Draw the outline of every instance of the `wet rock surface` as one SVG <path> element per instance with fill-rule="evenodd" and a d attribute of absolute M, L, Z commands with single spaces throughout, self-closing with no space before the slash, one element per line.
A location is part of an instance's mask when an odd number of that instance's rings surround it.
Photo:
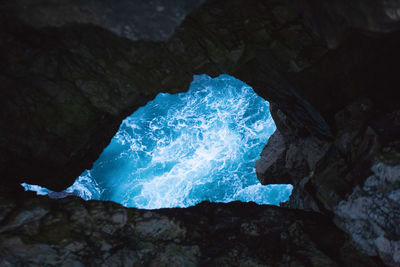
<path fill-rule="evenodd" d="M 348 237 L 327 218 L 317 213 L 310 213 L 248 203 L 235 202 L 227 204 L 221 204 L 204 202 L 194 207 L 183 209 L 141 210 L 125 208 L 115 203 L 94 201 L 86 202 L 78 198 L 66 198 L 58 201 L 43 197 L 22 199 L 16 204 L 1 198 L 0 251 L 0 265 L 5 266 L 69 265 L 78 266 L 229 266 L 379 266 L 379 262 L 358 253 Z"/>

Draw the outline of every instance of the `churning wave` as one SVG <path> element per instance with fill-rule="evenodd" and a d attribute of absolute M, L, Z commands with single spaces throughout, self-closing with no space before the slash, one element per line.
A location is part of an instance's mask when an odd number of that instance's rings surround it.
<path fill-rule="evenodd" d="M 126 206 L 148 209 L 171 207 L 185 207 L 194 205 L 204 200 L 216 202 L 227 202 L 236 200 L 251 201 L 261 204 L 277 204 L 288 199 L 292 189 L 292 185 L 274 185 L 264 186 L 259 183 L 256 177 L 254 166 L 264 145 L 275 129 L 275 125 L 269 113 L 269 104 L 255 93 L 251 87 L 229 75 L 222 75 L 214 79 L 206 75 L 196 75 L 188 92 L 177 94 L 159 94 L 153 101 L 149 102 L 123 121 L 118 132 L 96 162 L 91 170 L 85 171 L 67 191 L 88 199 L 112 200 Z M 24 183 L 25 188 L 43 194 L 50 192 L 46 189 Z"/>

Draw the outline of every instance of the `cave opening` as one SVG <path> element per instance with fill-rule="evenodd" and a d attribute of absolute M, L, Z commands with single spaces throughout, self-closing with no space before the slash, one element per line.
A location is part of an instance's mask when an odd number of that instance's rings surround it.
<path fill-rule="evenodd" d="M 225 74 L 215 78 L 204 75 L 195 75 L 188 92 L 175 94 L 159 93 L 156 98 L 137 110 L 123 121 L 118 132 L 90 170 L 86 170 L 62 195 L 75 194 L 85 199 L 110 200 L 131 207 L 150 209 L 193 206 L 204 200 L 215 202 L 228 202 L 238 200 L 245 202 L 253 201 L 259 204 L 269 204 L 276 205 L 289 199 L 292 189 L 292 185 L 261 185 L 257 179 L 254 166 L 265 144 L 276 128 L 269 111 L 269 103 L 255 93 L 253 89 L 238 79 Z M 53 193 L 49 190 L 40 186 L 23 183 L 25 190 L 35 191 L 41 195 Z"/>

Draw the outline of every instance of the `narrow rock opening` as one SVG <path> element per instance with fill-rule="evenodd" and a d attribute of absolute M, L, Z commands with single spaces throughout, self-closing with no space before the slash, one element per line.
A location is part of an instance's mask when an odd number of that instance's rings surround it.
<path fill-rule="evenodd" d="M 265 144 L 276 128 L 269 111 L 269 103 L 255 93 L 251 87 L 229 75 L 222 75 L 213 79 L 206 75 L 196 75 L 187 93 L 174 94 L 160 94 L 123 121 L 117 133 L 90 170 L 85 171 L 63 194 L 51 193 L 54 197 L 72 194 L 78 195 L 85 199 L 110 200 L 131 207 L 150 209 L 172 207 L 188 207 L 205 200 L 216 202 L 228 202 L 238 200 L 246 202 L 251 201 L 261 204 L 269 204 L 278 205 L 289 198 L 292 189 L 292 185 L 261 185 L 257 179 L 254 166 Z M 32 190 L 40 194 L 48 194 L 52 191 L 33 185 L 23 184 L 26 190 Z"/>

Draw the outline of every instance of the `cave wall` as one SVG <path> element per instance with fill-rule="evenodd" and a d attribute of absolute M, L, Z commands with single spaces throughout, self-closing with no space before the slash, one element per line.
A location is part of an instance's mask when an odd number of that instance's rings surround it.
<path fill-rule="evenodd" d="M 187 89 L 193 74 L 230 74 L 252 86 L 258 94 L 271 102 L 271 113 L 278 128 L 266 145 L 256 166 L 257 175 L 262 184 L 293 183 L 294 190 L 287 207 L 321 213 L 333 220 L 337 226 L 349 234 L 360 250 L 370 256 L 377 256 L 388 265 L 396 266 L 400 263 L 399 216 L 400 115 L 397 64 L 400 58 L 399 1 L 331 1 L 322 3 L 310 0 L 280 1 L 209 0 L 203 3 L 191 1 L 181 5 L 174 2 L 155 1 L 130 13 L 137 6 L 122 0 L 112 6 L 103 1 L 66 2 L 62 5 L 49 0 L 38 3 L 20 0 L 0 3 L 0 97 L 1 101 L 0 124 L 0 192 L 12 200 L 1 200 L 10 205 L 1 221 L 5 227 L 0 242 L 9 251 L 16 244 L 13 256 L 26 249 L 25 244 L 36 244 L 28 251 L 39 251 L 53 241 L 38 239 L 36 235 L 47 232 L 46 219 L 36 221 L 39 230 L 26 240 L 19 241 L 18 236 L 24 231 L 31 233 L 23 214 L 32 207 L 43 210 L 51 204 L 59 207 L 42 213 L 59 214 L 62 223 L 78 205 L 88 205 L 71 198 L 64 200 L 72 209 L 63 209 L 49 200 L 31 200 L 31 196 L 18 192 L 20 182 L 42 185 L 54 190 L 62 190 L 72 184 L 77 176 L 92 164 L 114 135 L 121 120 L 161 92 L 180 92 Z M 35 252 L 24 257 L 12 256 L 9 262 L 29 260 Z M 96 209 L 104 209 L 108 204 L 91 201 Z M 19 214 L 19 225 L 12 229 L 12 217 Z M 16 210 L 15 197 L 23 199 Z M 218 216 L 211 212 L 203 218 Z M 233 216 L 228 204 L 224 209 Z M 66 252 L 57 246 L 57 254 Z M 98 220 L 90 215 L 84 220 Z M 151 19 L 157 26 L 145 23 Z M 296 243 L 296 248 L 309 245 Z M 196 242 L 208 238 L 202 235 Z M 292 213 L 283 208 L 282 214 Z M 314 254 L 303 253 L 306 258 Z"/>
<path fill-rule="evenodd" d="M 2 51 L 8 51 L 1 54 L 2 74 L 2 116 L 0 123 L 3 130 L 1 138 L 1 166 L 2 181 L 7 184 L 25 182 L 42 185 L 54 190 L 61 190 L 72 184 L 78 175 L 90 166 L 111 139 L 122 119 L 154 97 L 159 92 L 177 92 L 186 90 L 194 74 L 206 73 L 212 76 L 228 73 L 252 85 L 256 92 L 286 110 L 293 119 L 310 131 L 329 136 L 330 132 L 323 119 L 306 100 L 300 97 L 287 81 L 285 76 L 308 66 L 318 59 L 326 50 L 319 39 L 314 39 L 293 7 L 274 1 L 262 3 L 236 0 L 228 3 L 221 1 L 209 1 L 190 15 L 169 40 L 164 42 L 146 41 L 137 41 L 121 38 L 95 25 L 63 24 L 59 27 L 41 27 L 29 16 L 23 19 L 10 16 L 2 17 Z M 49 9 L 48 13 L 58 17 L 58 12 Z"/>
<path fill-rule="evenodd" d="M 118 129 L 122 119 L 157 95 L 162 88 L 180 88 L 182 91 L 191 79 L 173 60 L 163 65 L 156 54 L 162 52 L 159 44 L 152 42 L 133 42 L 120 38 L 105 30 L 91 25 L 79 26 L 68 26 L 61 28 L 35 29 L 10 18 L 4 18 L 2 22 L 2 36 L 1 49 L 6 52 L 1 54 L 1 146 L 1 165 L 2 183 L 12 184 L 24 181 L 45 186 L 58 191 L 70 185 L 98 156 Z M 167 79 L 171 70 L 182 79 L 177 83 L 178 79 Z M 144 78 L 143 72 L 148 73 Z"/>
<path fill-rule="evenodd" d="M 259 180 L 264 184 L 286 182 L 295 185 L 289 201 L 284 206 L 299 209 L 317 211 L 331 216 L 339 227 L 349 233 L 362 251 L 370 255 L 379 255 L 388 265 L 395 266 L 399 265 L 399 231 L 398 224 L 400 217 L 398 212 L 400 191 L 398 182 L 400 178 L 399 115 L 399 105 L 400 93 L 398 89 L 399 79 L 397 64 L 400 58 L 397 48 L 400 44 L 398 32 L 382 34 L 362 32 L 351 28 L 342 38 L 341 44 L 329 51 L 313 66 L 300 72 L 292 81 L 301 96 L 306 98 L 309 102 L 324 118 L 332 133 L 332 139 L 319 138 L 315 135 L 303 135 L 294 121 L 275 105 L 271 105 L 271 113 L 277 125 L 278 130 L 270 139 L 256 165 Z"/>
<path fill-rule="evenodd" d="M 399 145 L 399 111 L 394 111 L 378 117 L 374 116 L 376 111 L 371 101 L 365 97 L 356 101 L 337 113 L 335 118 L 338 128 L 338 132 L 334 140 L 330 141 L 322 140 L 312 136 L 302 137 L 294 136 L 283 127 L 270 138 L 256 166 L 258 177 L 263 184 L 278 183 L 283 181 L 294 184 L 294 188 L 289 201 L 282 205 L 291 208 L 316 211 L 331 216 L 338 226 L 350 234 L 361 250 L 368 255 L 381 257 L 388 266 L 398 266 L 399 247 L 399 198 L 400 194 L 399 180 L 400 176 Z M 287 118 L 278 110 L 272 108 L 274 118 L 281 123 L 287 122 Z"/>

